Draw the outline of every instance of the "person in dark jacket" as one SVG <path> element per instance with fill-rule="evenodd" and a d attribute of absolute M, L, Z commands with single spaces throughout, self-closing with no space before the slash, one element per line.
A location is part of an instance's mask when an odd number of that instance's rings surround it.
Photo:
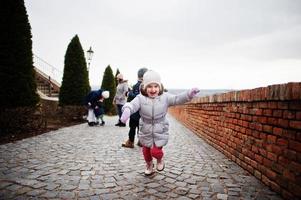
<path fill-rule="evenodd" d="M 88 123 L 89 126 L 93 126 L 99 124 L 99 118 L 101 121 L 101 125 L 104 125 L 105 123 L 103 119 L 104 110 L 103 103 L 104 99 L 110 98 L 109 97 L 109 91 L 105 91 L 101 89 L 97 90 L 93 90 L 90 92 L 88 94 L 85 99 L 85 105 L 87 106 L 88 110 L 88 115 L 87 119 Z"/>
<path fill-rule="evenodd" d="M 128 140 L 123 143 L 122 142 L 122 147 L 133 148 L 134 148 L 134 141 L 136 132 L 136 128 L 139 132 L 139 123 L 140 115 L 138 110 L 136 113 L 135 113 L 130 116 L 129 125 L 130 129 L 128 135 Z M 132 90 L 128 92 L 128 97 L 127 101 L 129 102 L 135 98 L 140 92 L 140 86 L 142 82 L 144 73 L 147 71 L 147 68 L 142 68 L 138 70 L 138 80 L 136 84 L 134 85 Z M 137 144 L 138 145 L 140 146 L 139 140 Z"/>

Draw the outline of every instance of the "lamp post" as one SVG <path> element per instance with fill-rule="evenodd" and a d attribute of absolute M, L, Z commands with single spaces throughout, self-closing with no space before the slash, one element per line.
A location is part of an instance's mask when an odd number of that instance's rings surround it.
<path fill-rule="evenodd" d="M 94 51 L 92 49 L 90 45 L 90 48 L 87 52 L 88 67 L 88 73 L 89 71 L 90 65 L 93 55 Z"/>

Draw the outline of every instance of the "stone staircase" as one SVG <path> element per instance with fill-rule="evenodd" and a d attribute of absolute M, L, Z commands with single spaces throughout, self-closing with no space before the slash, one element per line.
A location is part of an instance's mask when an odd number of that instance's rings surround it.
<path fill-rule="evenodd" d="M 33 59 L 34 57 L 34 65 L 35 75 L 37 86 L 37 91 L 41 98 L 50 98 L 54 100 L 58 100 L 59 93 L 61 85 L 58 81 L 58 80 L 62 80 L 62 77 L 63 73 L 47 62 L 41 58 L 34 54 Z"/>
<path fill-rule="evenodd" d="M 35 75 L 36 79 L 37 87 L 38 91 L 45 95 L 49 97 L 58 97 L 60 89 L 60 84 L 49 76 L 45 74 L 45 73 L 40 70 L 36 68 L 35 67 L 36 77 Z"/>

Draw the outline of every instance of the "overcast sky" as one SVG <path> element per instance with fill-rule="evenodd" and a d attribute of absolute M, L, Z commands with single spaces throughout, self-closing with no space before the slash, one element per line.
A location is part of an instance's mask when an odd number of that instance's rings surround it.
<path fill-rule="evenodd" d="M 64 58 L 67 47 L 73 37 L 77 34 L 84 50 L 87 51 L 91 45 L 94 53 L 90 68 L 90 84 L 100 86 L 105 68 L 110 64 L 115 75 L 117 67 L 131 83 L 135 83 L 137 79 L 137 70 L 141 67 L 146 67 L 160 73 L 164 85 L 168 88 L 183 88 L 198 87 L 202 89 L 248 89 L 281 83 L 301 81 L 301 1 L 297 0 L 148 0 L 24 0 L 32 29 L 33 41 L 33 52 L 63 72 Z"/>

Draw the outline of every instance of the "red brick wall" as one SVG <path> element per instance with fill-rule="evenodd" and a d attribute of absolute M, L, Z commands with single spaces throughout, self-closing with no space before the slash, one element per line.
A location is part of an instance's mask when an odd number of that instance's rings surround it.
<path fill-rule="evenodd" d="M 235 91 L 223 94 L 206 97 L 197 98 L 187 104 L 170 108 L 169 112 L 184 125 L 252 174 L 275 191 L 279 193 L 286 199 L 296 199 L 301 198 L 301 83 L 288 83 L 249 90 Z"/>

